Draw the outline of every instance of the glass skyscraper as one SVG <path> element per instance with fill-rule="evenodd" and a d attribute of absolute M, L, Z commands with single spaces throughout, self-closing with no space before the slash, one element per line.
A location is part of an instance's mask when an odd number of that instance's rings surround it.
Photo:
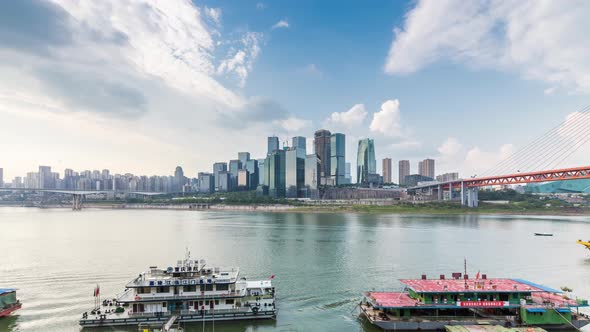
<path fill-rule="evenodd" d="M 242 169 L 242 165 L 240 160 L 230 160 L 229 167 L 229 171 L 231 178 L 231 182 L 230 189 L 228 190 L 232 191 L 237 190 L 237 184 L 238 170 Z"/>
<path fill-rule="evenodd" d="M 345 135 L 340 133 L 335 133 L 331 135 L 330 145 L 331 157 L 330 165 L 331 169 L 330 174 L 334 185 L 345 184 Z"/>
<path fill-rule="evenodd" d="M 369 184 L 370 180 L 369 174 L 373 175 L 376 174 L 376 163 L 374 145 L 374 140 L 366 138 L 366 139 L 359 140 L 358 146 L 357 159 L 357 183 L 362 184 Z"/>
<path fill-rule="evenodd" d="M 255 159 L 251 159 L 246 162 L 244 169 L 245 168 L 248 172 L 249 179 L 248 181 L 250 190 L 255 190 L 258 185 L 259 180 L 258 167 L 258 161 Z"/>
<path fill-rule="evenodd" d="M 297 148 L 293 147 L 286 150 L 285 163 L 285 175 L 286 197 L 292 198 L 303 197 L 304 192 L 305 174 L 305 158 L 300 157 L 301 150 Z M 305 153 L 303 149 L 303 157 Z"/>
<path fill-rule="evenodd" d="M 269 196 L 277 198 L 285 197 L 285 171 L 286 151 L 282 150 L 275 150 L 267 156 L 265 163 L 265 186 L 268 186 L 268 192 Z"/>
<path fill-rule="evenodd" d="M 274 136 L 271 136 L 267 138 L 267 155 L 271 154 L 274 151 L 279 150 L 279 141 L 278 137 Z"/>
<path fill-rule="evenodd" d="M 227 163 L 225 162 L 218 162 L 213 164 L 213 173 L 215 177 L 215 190 L 218 191 L 221 185 L 220 183 L 221 179 L 222 178 L 218 175 L 222 172 L 227 172 Z M 227 191 L 227 183 L 226 186 L 225 191 Z"/>
<path fill-rule="evenodd" d="M 250 153 L 248 152 L 238 152 L 238 161 L 239 159 L 241 163 L 241 167 L 240 169 L 244 168 L 246 165 L 246 163 L 249 159 L 250 161 Z"/>
<path fill-rule="evenodd" d="M 305 197 L 313 199 L 319 199 L 320 172 L 320 162 L 319 157 L 315 154 L 310 154 L 306 156 L 305 163 Z"/>
<path fill-rule="evenodd" d="M 331 133 L 327 130 L 322 129 L 315 132 L 314 137 L 314 149 L 316 154 L 320 159 L 321 166 L 320 169 L 320 175 L 322 183 L 326 183 L 328 178 L 330 177 L 331 168 L 330 164 L 331 152 Z"/>

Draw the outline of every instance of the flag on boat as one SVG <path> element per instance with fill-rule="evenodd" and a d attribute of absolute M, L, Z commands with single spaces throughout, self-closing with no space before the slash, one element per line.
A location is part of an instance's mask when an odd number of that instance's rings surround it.
<path fill-rule="evenodd" d="M 96 287 L 94 290 L 94 297 L 95 297 L 99 296 L 100 290 L 98 283 Z"/>
<path fill-rule="evenodd" d="M 476 275 L 476 280 L 480 278 L 480 271 L 478 271 Z"/>
<path fill-rule="evenodd" d="M 273 275 L 275 274 L 271 275 L 269 279 L 274 279 L 275 275 Z"/>

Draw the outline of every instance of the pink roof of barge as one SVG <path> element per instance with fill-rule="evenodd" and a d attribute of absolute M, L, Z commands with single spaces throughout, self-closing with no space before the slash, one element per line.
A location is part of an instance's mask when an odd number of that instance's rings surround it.
<path fill-rule="evenodd" d="M 407 293 L 393 292 L 370 292 L 366 294 L 377 306 L 384 307 L 412 307 L 417 305 L 418 301 L 409 297 Z"/>
<path fill-rule="evenodd" d="M 548 290 L 546 287 L 522 280 L 518 279 L 456 279 L 402 279 L 401 282 L 411 289 L 418 293 L 436 293 L 473 291 L 480 292 L 543 292 Z"/>

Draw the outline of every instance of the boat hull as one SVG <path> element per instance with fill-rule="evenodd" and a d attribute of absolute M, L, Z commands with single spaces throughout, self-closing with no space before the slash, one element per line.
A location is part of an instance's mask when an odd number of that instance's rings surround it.
<path fill-rule="evenodd" d="M 198 322 L 247 320 L 272 319 L 276 318 L 276 313 L 275 309 L 270 311 L 260 311 L 256 313 L 252 312 L 231 313 L 210 315 L 206 315 L 204 316 L 198 313 L 192 314 L 183 314 L 178 316 L 175 322 L 184 323 L 194 323 Z M 98 319 L 94 318 L 82 319 L 78 323 L 84 327 L 126 326 L 135 326 L 141 323 L 165 323 L 170 319 L 171 315 L 165 315 L 161 316 L 128 317 L 122 318 L 110 318 Z"/>
<path fill-rule="evenodd" d="M 0 317 L 4 317 L 9 315 L 13 313 L 15 311 L 21 308 L 23 306 L 19 303 L 8 308 L 2 309 L 0 309 Z"/>
<path fill-rule="evenodd" d="M 505 320 L 499 320 L 479 319 L 481 320 L 459 321 L 448 320 L 434 321 L 424 321 L 420 322 L 414 321 L 375 321 L 369 320 L 370 323 L 381 328 L 382 329 L 388 331 L 405 331 L 420 330 L 443 331 L 445 330 L 445 326 L 452 325 L 480 325 L 484 324 L 489 325 L 512 326 L 511 323 Z M 566 324 L 559 325 L 535 325 L 535 327 L 539 327 L 548 330 L 572 330 L 572 325 Z M 590 320 L 573 320 L 572 323 L 577 329 L 579 329 L 589 324 Z M 520 326 L 519 324 L 514 327 Z"/>

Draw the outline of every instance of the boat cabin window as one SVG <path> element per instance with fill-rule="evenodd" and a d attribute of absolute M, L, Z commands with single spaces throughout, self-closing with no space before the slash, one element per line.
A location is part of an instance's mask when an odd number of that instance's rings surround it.
<path fill-rule="evenodd" d="M 169 286 L 159 286 L 161 287 L 157 287 L 157 293 L 169 293 L 170 291 Z"/>
<path fill-rule="evenodd" d="M 228 290 L 229 289 L 229 285 L 227 284 L 216 284 L 216 290 L 220 291 L 224 290 Z"/>
<path fill-rule="evenodd" d="M 186 292 L 195 292 L 196 290 L 196 285 L 186 285 L 184 286 L 183 287 L 183 291 Z"/>
<path fill-rule="evenodd" d="M 214 304 L 215 302 L 215 305 L 219 305 L 219 300 L 215 300 Z"/>
<path fill-rule="evenodd" d="M 201 284 L 200 287 L 200 291 L 212 291 L 213 289 L 213 284 Z"/>
<path fill-rule="evenodd" d="M 163 302 L 162 304 L 162 308 L 166 308 L 167 306 L 167 302 Z"/>
<path fill-rule="evenodd" d="M 151 293 L 151 288 L 149 287 L 140 287 L 136 288 L 137 295 L 138 294 L 144 294 Z"/>
<path fill-rule="evenodd" d="M 233 305 L 234 303 L 234 299 L 226 299 L 225 303 L 229 305 Z"/>
<path fill-rule="evenodd" d="M 509 294 L 507 293 L 500 293 L 499 297 L 500 301 L 508 301 L 509 299 Z"/>

